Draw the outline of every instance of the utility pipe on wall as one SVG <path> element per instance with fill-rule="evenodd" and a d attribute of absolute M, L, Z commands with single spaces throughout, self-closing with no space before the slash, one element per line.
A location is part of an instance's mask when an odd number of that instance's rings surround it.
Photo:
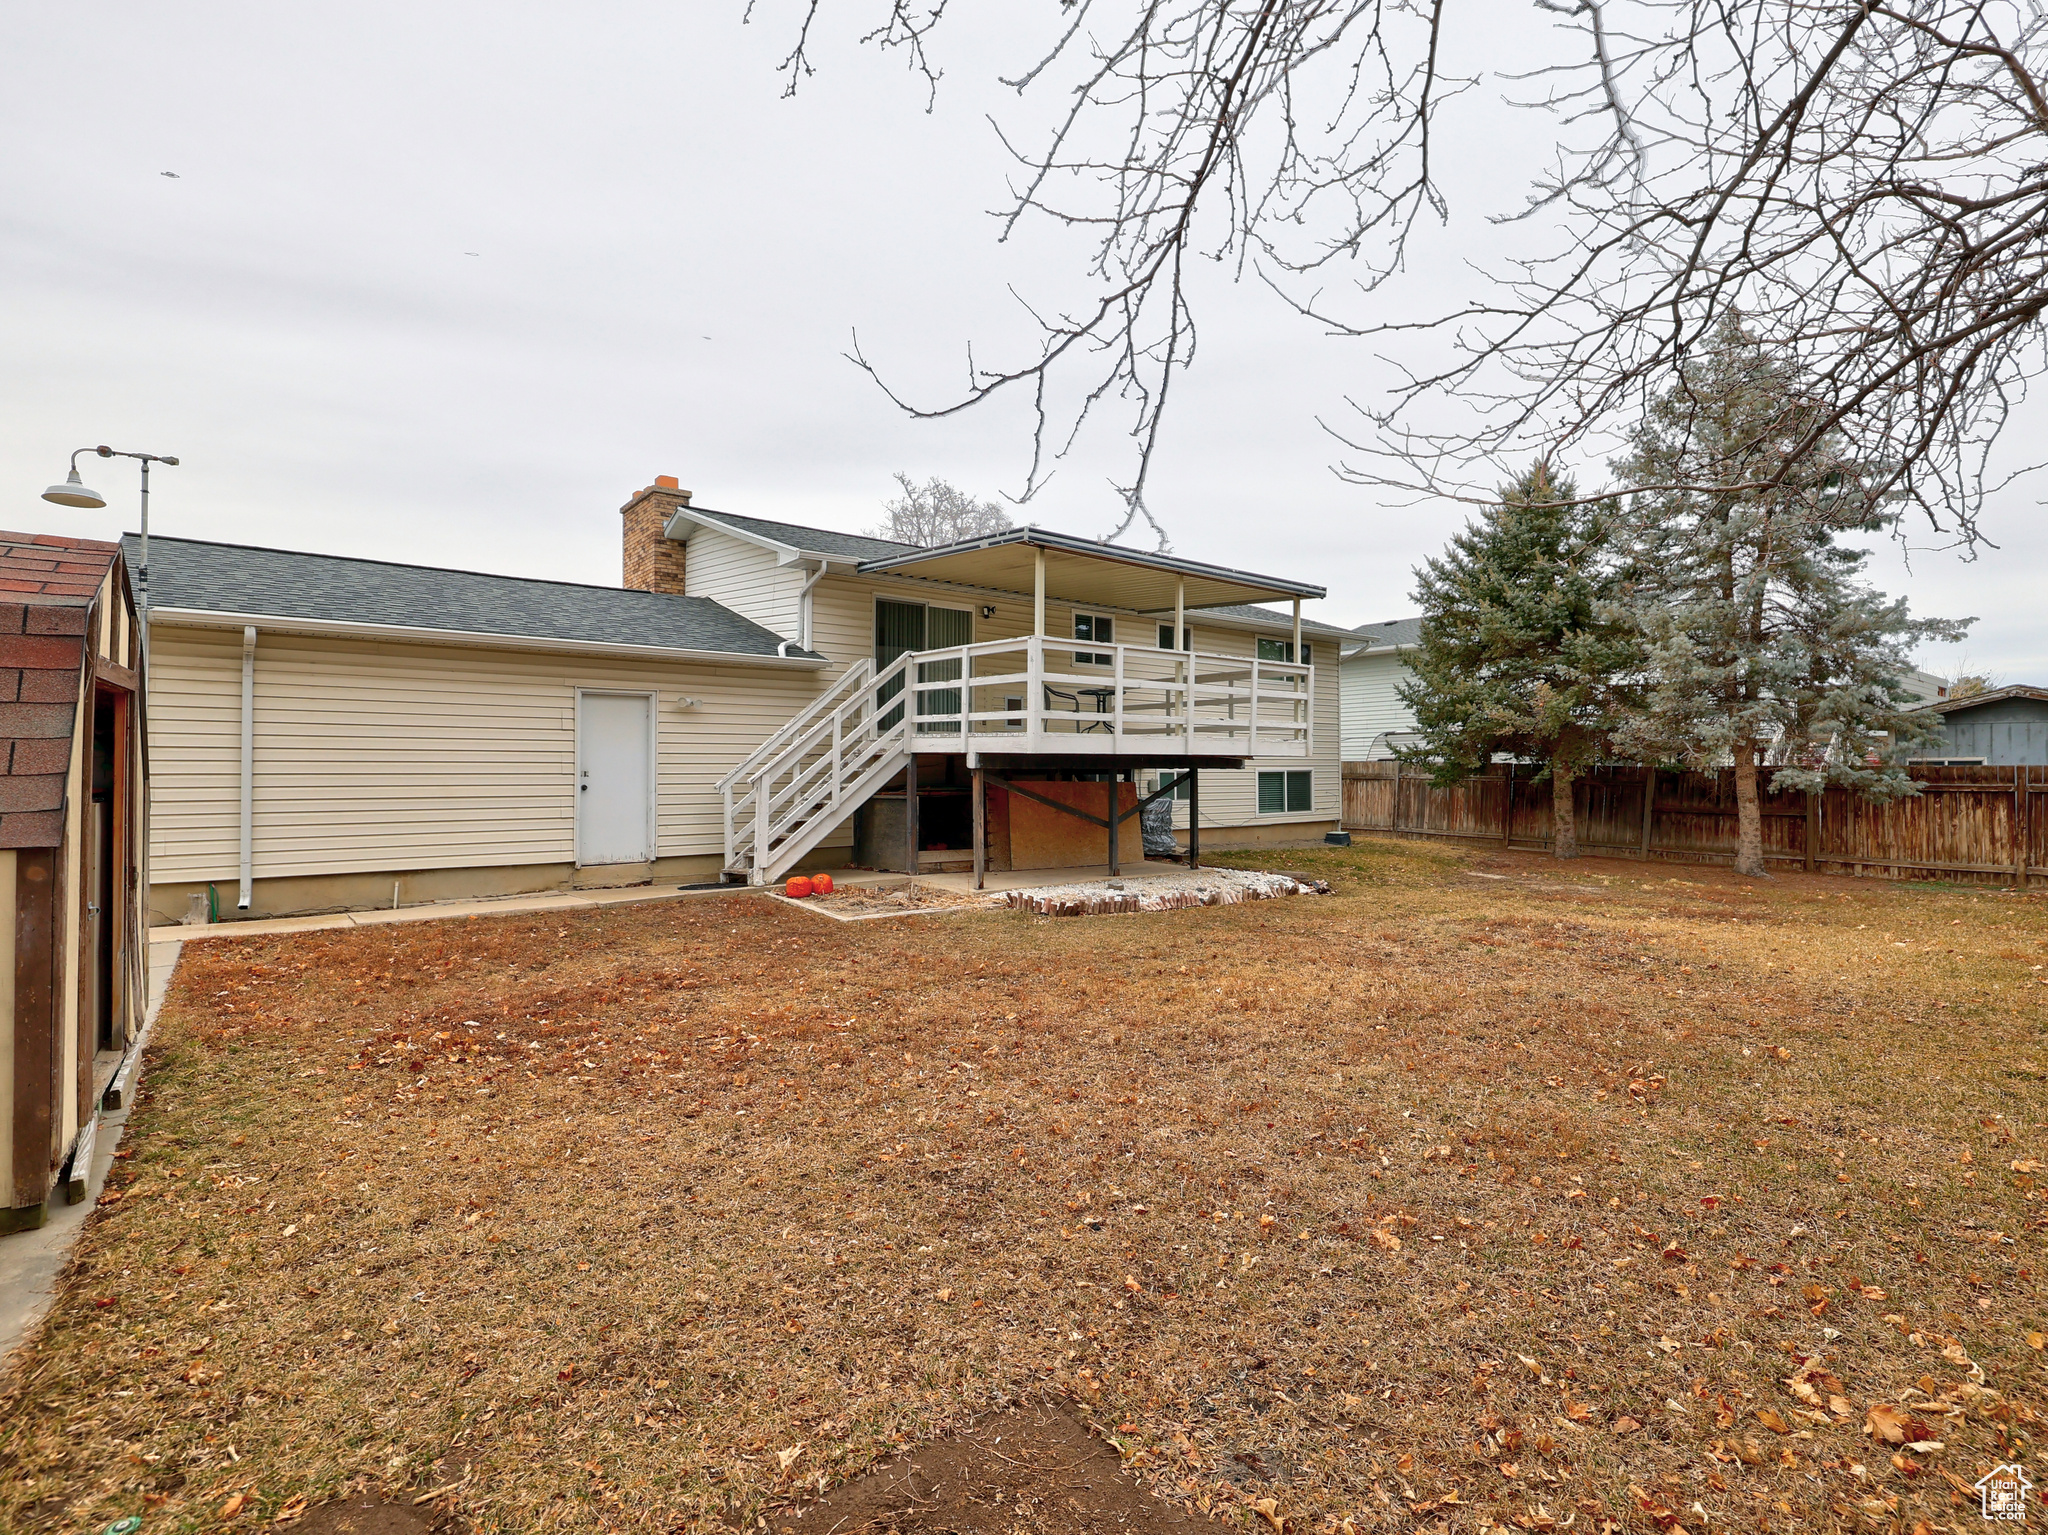
<path fill-rule="evenodd" d="M 245 625 L 243 632 L 241 694 L 239 887 L 237 910 L 248 911 L 252 901 L 253 846 L 254 675 L 257 628 Z"/>

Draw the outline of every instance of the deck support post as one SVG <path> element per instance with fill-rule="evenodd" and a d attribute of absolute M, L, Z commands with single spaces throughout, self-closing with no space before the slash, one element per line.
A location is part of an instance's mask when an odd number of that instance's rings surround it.
<path fill-rule="evenodd" d="M 1034 552 L 1034 634 L 1041 637 L 1046 636 L 1046 567 L 1045 552 L 1042 547 L 1035 547 Z"/>
<path fill-rule="evenodd" d="M 1112 878 L 1120 875 L 1119 858 L 1119 816 L 1122 773 L 1118 770 L 1110 773 L 1107 784 L 1108 794 L 1108 807 L 1106 812 L 1108 841 L 1107 846 L 1107 857 L 1109 873 Z"/>
<path fill-rule="evenodd" d="M 913 878 L 919 873 L 918 774 L 916 755 L 914 751 L 908 754 L 904 777 L 905 793 L 904 829 L 906 848 L 906 870 Z"/>
<path fill-rule="evenodd" d="M 1199 783 L 1198 770 L 1191 765 L 1187 771 L 1189 815 L 1189 837 L 1188 866 L 1191 870 L 1199 867 Z"/>
<path fill-rule="evenodd" d="M 978 891 L 984 888 L 986 867 L 985 770 L 978 765 L 972 769 L 972 828 L 974 888 Z"/>

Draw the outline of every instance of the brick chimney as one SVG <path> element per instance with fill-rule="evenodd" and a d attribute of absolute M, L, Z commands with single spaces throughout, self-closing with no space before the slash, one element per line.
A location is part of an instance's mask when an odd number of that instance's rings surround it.
<path fill-rule="evenodd" d="M 677 507 L 689 505 L 692 492 L 680 488 L 677 477 L 663 475 L 637 493 L 621 508 L 623 523 L 623 583 L 624 588 L 675 594 L 685 593 L 685 547 L 665 537 L 665 527 Z"/>

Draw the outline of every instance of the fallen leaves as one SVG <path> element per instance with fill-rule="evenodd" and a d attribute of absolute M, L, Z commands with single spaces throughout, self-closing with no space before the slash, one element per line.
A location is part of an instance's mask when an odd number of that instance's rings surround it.
<path fill-rule="evenodd" d="M 1925 1421 L 1911 1415 L 1904 1409 L 1892 1403 L 1874 1403 L 1866 1410 L 1865 1432 L 1883 1444 L 1904 1445 L 1934 1441 L 1934 1433 Z"/>

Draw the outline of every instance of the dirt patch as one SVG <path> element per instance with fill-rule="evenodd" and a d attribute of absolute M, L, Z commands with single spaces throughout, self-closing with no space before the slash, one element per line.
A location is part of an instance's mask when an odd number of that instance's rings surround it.
<path fill-rule="evenodd" d="M 960 892 L 918 881 L 908 883 L 884 890 L 853 886 L 826 896 L 814 896 L 806 899 L 815 909 L 842 917 L 899 915 L 910 912 L 962 910 L 990 907 L 994 902 L 990 893 Z"/>
<path fill-rule="evenodd" d="M 1045 1403 L 1032 1403 L 986 1416 L 959 1436 L 926 1444 L 811 1503 L 783 1510 L 771 1520 L 777 1535 L 860 1535 L 890 1531 L 911 1535 L 1070 1535 L 1113 1529 L 1137 1535 L 1181 1535 L 1208 1526 L 1148 1492 L 1139 1478 L 1124 1471 L 1118 1452 L 1068 1414 Z"/>
<path fill-rule="evenodd" d="M 291 1527 L 296 1535 L 432 1535 L 436 1525 L 407 1503 L 393 1501 L 374 1495 L 359 1495 L 324 1504 L 311 1510 L 302 1521 Z"/>

